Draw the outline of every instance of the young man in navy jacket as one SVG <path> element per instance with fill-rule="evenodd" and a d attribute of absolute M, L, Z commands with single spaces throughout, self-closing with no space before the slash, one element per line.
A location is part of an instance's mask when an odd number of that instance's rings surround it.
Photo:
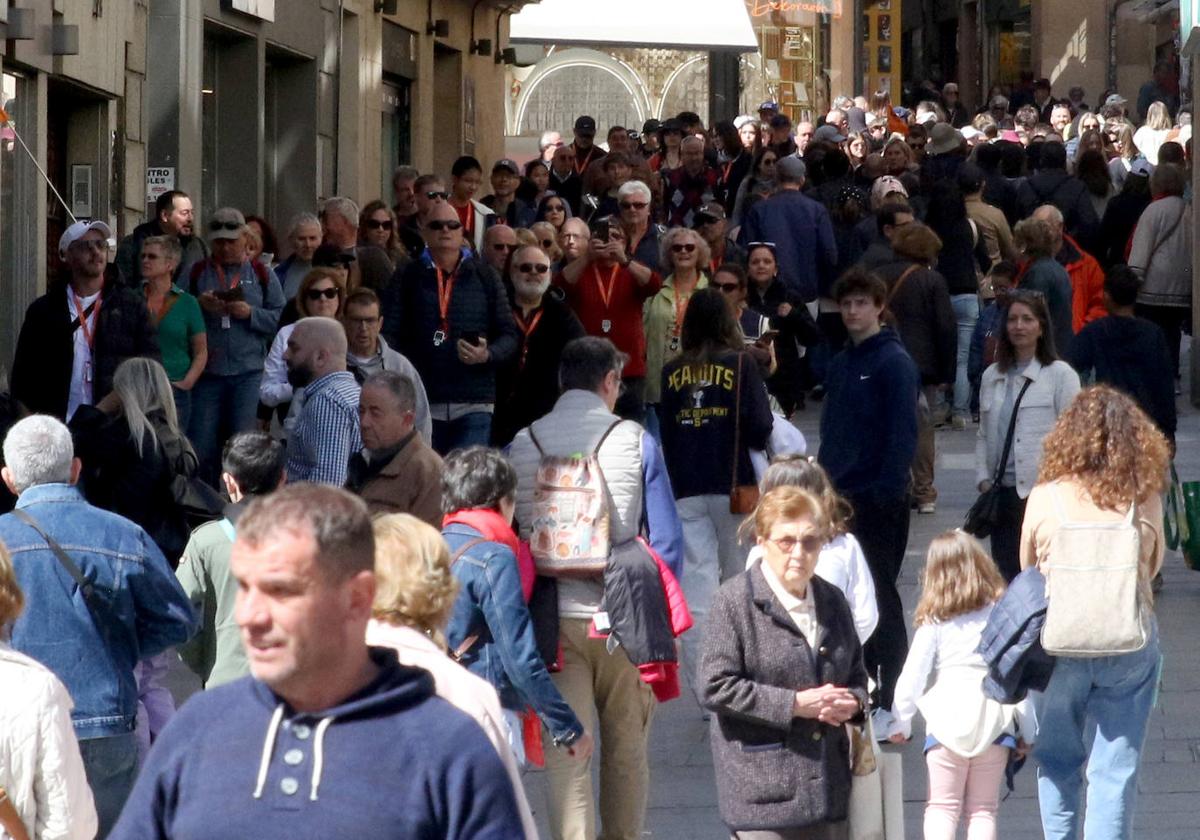
<path fill-rule="evenodd" d="M 832 288 L 851 342 L 830 362 L 821 426 L 821 444 L 818 458 L 838 490 L 853 506 L 852 531 L 862 546 L 874 580 L 879 608 L 879 626 L 863 648 L 867 668 L 879 685 L 879 705 L 890 709 L 893 691 L 908 650 L 903 608 L 896 584 L 908 541 L 910 470 L 917 442 L 917 403 L 920 380 L 917 368 L 894 330 L 880 326 L 888 291 L 880 277 L 852 268 Z"/>

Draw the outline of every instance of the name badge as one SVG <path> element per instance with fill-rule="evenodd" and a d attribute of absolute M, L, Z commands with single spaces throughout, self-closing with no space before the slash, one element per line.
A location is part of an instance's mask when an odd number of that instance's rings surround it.
<path fill-rule="evenodd" d="M 437 347 L 441 346 L 444 342 L 446 338 L 446 333 L 442 330 L 439 329 L 434 332 L 432 341 L 434 346 Z"/>
<path fill-rule="evenodd" d="M 601 324 L 602 331 L 606 334 L 610 332 L 612 328 L 612 321 L 608 319 L 604 319 Z"/>
<path fill-rule="evenodd" d="M 680 339 L 676 336 L 671 336 L 668 347 L 670 351 L 674 352 L 679 350 L 680 344 Z"/>
<path fill-rule="evenodd" d="M 231 329 L 231 318 L 228 314 L 221 317 L 221 329 L 226 330 Z"/>

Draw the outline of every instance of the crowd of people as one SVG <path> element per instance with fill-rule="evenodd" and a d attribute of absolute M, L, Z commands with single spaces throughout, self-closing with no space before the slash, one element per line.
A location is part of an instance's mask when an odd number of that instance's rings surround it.
<path fill-rule="evenodd" d="M 1090 761 L 1085 837 L 1130 837 L 1138 761 L 1159 664 L 1152 592 L 1164 550 L 1160 496 L 1173 450 L 1182 334 L 1191 330 L 1190 118 L 1174 100 L 1145 102 L 1137 129 L 1119 93 L 1090 110 L 1079 91 L 1060 101 L 1042 79 L 1024 102 L 997 94 L 972 118 L 950 84 L 905 109 L 887 95 L 838 99 L 819 121 L 794 123 L 773 103 L 707 130 L 694 112 L 628 129 L 578 117 L 570 143 L 547 131 L 532 161 L 457 159 L 447 174 L 397 168 L 389 201 L 334 197 L 289 221 L 281 242 L 267 219 L 224 206 L 200 221 L 186 192 L 164 192 L 152 218 L 117 245 L 105 221 L 77 221 L 60 239 L 63 276 L 27 310 L 12 369 L 0 529 L 0 668 L 23 686 L 0 710 L 25 740 L 0 737 L 0 828 L 11 837 L 537 836 L 521 773 L 545 766 L 554 838 L 639 838 L 650 787 L 647 742 L 655 705 L 689 692 L 709 717 L 721 816 L 735 838 L 846 838 L 861 741 L 906 741 L 918 710 L 926 720 L 930 788 L 924 836 L 994 838 L 1003 771 L 1033 754 L 1046 837 L 1073 838 L 1082 819 L 1080 772 Z M 1098 526 L 1136 530 L 1129 605 L 1143 625 L 1140 645 L 1094 658 L 1063 647 L 1040 696 L 1002 702 L 983 694 L 980 643 L 997 603 L 1035 567 L 1060 580 L 1065 549 Z M 930 545 L 911 649 L 898 584 L 912 517 L 937 511 L 936 432 L 975 429 L 977 488 L 994 502 L 989 547 L 958 530 Z M 178 656 L 205 688 L 177 711 L 163 680 Z M 820 404 L 820 448 L 812 455 L 792 419 Z M 1088 721 L 1100 724 L 1090 749 L 1081 748 Z"/>

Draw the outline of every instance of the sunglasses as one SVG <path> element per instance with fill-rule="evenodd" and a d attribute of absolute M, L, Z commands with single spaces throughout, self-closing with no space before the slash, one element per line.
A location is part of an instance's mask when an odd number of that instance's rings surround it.
<path fill-rule="evenodd" d="M 309 289 L 306 293 L 306 298 L 311 301 L 317 301 L 323 298 L 330 300 L 336 299 L 339 294 L 337 287 L 330 287 L 322 289 Z"/>
<path fill-rule="evenodd" d="M 458 230 L 463 227 L 462 222 L 458 220 L 434 220 L 427 223 L 427 228 L 431 231 L 438 232 L 444 230 Z"/>
<path fill-rule="evenodd" d="M 535 273 L 540 275 L 546 273 L 550 270 L 550 266 L 547 264 L 533 263 L 523 263 L 516 267 L 520 273 L 526 274 Z"/>
<path fill-rule="evenodd" d="M 514 250 L 518 246 L 514 244 L 500 243 L 493 243 L 492 246 L 493 250 L 499 252 L 503 251 L 506 252 Z"/>
<path fill-rule="evenodd" d="M 547 205 L 544 212 L 565 212 L 565 207 L 562 205 Z"/>
<path fill-rule="evenodd" d="M 225 230 L 232 231 L 238 231 L 242 229 L 242 225 L 232 222 L 213 222 L 209 224 L 209 231 L 216 231 Z"/>
<path fill-rule="evenodd" d="M 721 291 L 726 293 L 737 292 L 740 288 L 740 284 L 736 283 L 719 283 L 715 286 Z"/>
<path fill-rule="evenodd" d="M 812 553 L 817 551 L 823 546 L 824 542 L 821 538 L 814 535 L 810 535 L 799 539 L 789 536 L 776 539 L 768 538 L 766 541 L 775 545 L 779 550 L 788 555 L 792 554 L 798 546 L 806 553 Z"/>
<path fill-rule="evenodd" d="M 633 209 L 642 210 L 649 206 L 647 202 L 622 201 L 619 205 L 621 209 L 626 209 L 624 210 Z"/>
<path fill-rule="evenodd" d="M 692 253 L 696 247 L 694 243 L 673 243 L 670 250 L 674 253 Z"/>
<path fill-rule="evenodd" d="M 373 230 L 377 230 L 381 229 L 389 231 L 393 230 L 393 222 L 390 220 L 380 220 L 370 219 L 365 222 L 367 228 Z"/>
<path fill-rule="evenodd" d="M 694 216 L 694 221 L 697 226 L 703 226 L 715 223 L 722 220 L 715 217 L 702 214 L 698 214 Z"/>
<path fill-rule="evenodd" d="M 747 244 L 747 249 L 750 250 L 759 247 L 765 247 L 773 251 L 776 249 L 776 243 L 768 241 L 754 241 Z"/>
<path fill-rule="evenodd" d="M 552 239 L 543 239 L 540 243 L 543 248 L 548 248 L 552 247 L 554 243 Z"/>
<path fill-rule="evenodd" d="M 439 200 L 446 201 L 449 197 L 449 193 L 445 191 L 429 191 L 425 193 L 426 198 L 430 200 Z"/>

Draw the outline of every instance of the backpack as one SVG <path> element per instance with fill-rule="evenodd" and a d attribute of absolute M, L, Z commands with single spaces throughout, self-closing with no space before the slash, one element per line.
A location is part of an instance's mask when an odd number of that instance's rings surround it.
<path fill-rule="evenodd" d="M 1059 519 L 1059 526 L 1052 536 L 1048 560 L 1040 564 L 1046 579 L 1047 612 L 1041 635 L 1042 647 L 1050 655 L 1088 658 L 1136 652 L 1146 646 L 1150 635 L 1148 609 L 1139 590 L 1140 534 L 1135 518 L 1136 502 L 1132 502 L 1124 519 L 1118 522 L 1068 521 L 1061 500 L 1061 487 L 1056 483 L 1049 486 Z"/>
<path fill-rule="evenodd" d="M 529 435 L 541 458 L 535 474 L 530 537 L 530 548 L 539 575 L 593 575 L 604 571 L 610 552 L 610 513 L 606 486 L 597 453 L 621 420 L 609 426 L 590 453 L 561 456 L 546 455 L 531 426 Z"/>

